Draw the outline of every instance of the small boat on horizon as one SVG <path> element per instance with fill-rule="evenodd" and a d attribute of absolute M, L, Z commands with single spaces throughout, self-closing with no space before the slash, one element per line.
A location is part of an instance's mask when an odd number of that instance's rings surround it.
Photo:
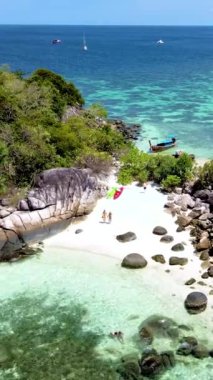
<path fill-rule="evenodd" d="M 152 145 L 151 141 L 149 140 L 150 149 L 149 152 L 151 153 L 156 152 L 160 152 L 174 147 L 175 145 L 176 147 L 176 139 L 177 138 L 173 137 L 169 140 L 166 140 L 162 142 L 155 145 Z"/>
<path fill-rule="evenodd" d="M 60 44 L 62 41 L 59 39 L 53 39 L 52 42 L 52 44 Z"/>
<path fill-rule="evenodd" d="M 83 50 L 86 51 L 88 50 L 88 47 L 87 47 L 85 35 L 83 35 Z"/>

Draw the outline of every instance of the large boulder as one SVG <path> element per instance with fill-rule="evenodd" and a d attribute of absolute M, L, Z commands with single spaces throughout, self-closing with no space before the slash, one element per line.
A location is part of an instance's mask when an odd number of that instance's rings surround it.
<path fill-rule="evenodd" d="M 164 227 L 160 226 L 156 226 L 153 230 L 153 234 L 162 236 L 167 234 L 167 231 Z"/>
<path fill-rule="evenodd" d="M 28 197 L 24 200 L 20 201 L 18 211 L 17 210 L 0 220 L 0 230 L 5 232 L 0 233 L 0 261 L 10 256 L 10 254 L 24 245 L 38 241 L 66 227 L 70 223 L 72 218 L 74 218 L 89 214 L 91 212 L 100 196 L 103 186 L 92 174 L 90 170 L 70 168 L 59 168 L 45 171 L 36 177 L 33 189 L 29 190 Z"/>
<path fill-rule="evenodd" d="M 189 314 L 197 314 L 202 312 L 206 310 L 208 300 L 205 294 L 200 292 L 191 292 L 187 297 L 185 300 L 185 307 Z"/>
<path fill-rule="evenodd" d="M 132 241 L 137 239 L 137 237 L 135 233 L 133 232 L 126 232 L 128 233 L 121 234 L 116 236 L 116 239 L 120 242 L 127 242 Z"/>
<path fill-rule="evenodd" d="M 132 253 L 128 255 L 123 259 L 121 266 L 126 268 L 135 269 L 143 268 L 147 265 L 147 261 L 146 260 L 142 255 L 136 253 Z"/>
<path fill-rule="evenodd" d="M 139 379 L 140 377 L 141 370 L 139 364 L 137 360 L 132 360 L 126 361 L 126 360 L 122 362 L 117 369 L 117 371 L 121 377 L 123 379 L 130 380 Z"/>
<path fill-rule="evenodd" d="M 194 198 L 198 198 L 202 200 L 202 201 L 206 201 L 208 200 L 211 193 L 211 191 L 207 189 L 203 190 L 199 190 L 197 191 L 193 194 Z"/>
<path fill-rule="evenodd" d="M 169 258 L 169 265 L 178 265 L 183 266 L 187 264 L 188 263 L 188 259 L 186 259 L 188 258 L 178 257 L 173 256 Z"/>

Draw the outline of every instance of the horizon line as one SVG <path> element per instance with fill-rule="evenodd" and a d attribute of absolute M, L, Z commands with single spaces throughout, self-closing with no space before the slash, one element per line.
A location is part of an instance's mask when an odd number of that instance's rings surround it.
<path fill-rule="evenodd" d="M 81 26 L 86 27 L 84 26 L 91 27 L 213 27 L 213 25 L 203 24 L 33 24 L 23 24 L 17 23 L 19 24 L 13 23 L 0 23 L 0 26 L 71 26 L 69 27 Z"/>

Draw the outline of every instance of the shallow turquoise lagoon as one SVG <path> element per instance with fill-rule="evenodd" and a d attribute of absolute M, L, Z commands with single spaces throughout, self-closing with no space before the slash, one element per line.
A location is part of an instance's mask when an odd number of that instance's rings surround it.
<path fill-rule="evenodd" d="M 192 330 L 186 334 L 193 335 L 210 348 L 213 346 L 212 317 L 210 310 L 196 316 L 188 315 L 183 306 L 183 296 L 181 292 L 174 293 L 174 285 L 170 274 L 152 268 L 136 271 L 130 271 L 121 268 L 119 260 L 86 252 L 50 248 L 44 249 L 44 253 L 28 260 L 11 264 L 0 264 L 1 309 L 1 335 L 0 346 L 1 380 L 16 379 L 49 379 L 81 379 L 83 375 L 88 379 L 118 379 L 115 370 L 116 362 L 123 355 L 129 353 L 140 353 L 143 348 L 137 337 L 139 324 L 150 315 L 158 314 L 172 318 L 179 324 L 187 325 Z M 213 376 L 213 363 L 211 358 L 201 360 L 179 357 L 177 365 L 162 376 L 162 380 L 196 380 L 200 379 L 211 380 Z M 154 340 L 154 347 L 161 351 L 167 349 L 175 350 L 178 343 L 162 337 Z M 109 332 L 123 330 L 124 340 L 123 344 L 108 337 Z"/>

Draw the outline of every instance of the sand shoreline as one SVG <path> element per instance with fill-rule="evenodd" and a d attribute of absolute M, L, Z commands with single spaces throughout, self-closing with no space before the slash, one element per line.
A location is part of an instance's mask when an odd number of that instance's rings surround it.
<path fill-rule="evenodd" d="M 181 232 L 176 232 L 177 226 L 173 217 L 165 210 L 164 206 L 168 196 L 159 192 L 157 187 L 149 183 L 146 190 L 133 184 L 125 187 L 122 195 L 116 200 L 111 200 L 104 198 L 99 200 L 93 212 L 89 215 L 82 222 L 72 224 L 64 231 L 44 241 L 45 247 L 55 247 L 73 250 L 90 252 L 99 255 L 110 257 L 120 263 L 127 254 L 132 253 L 138 253 L 143 255 L 148 262 L 148 266 L 144 270 L 146 271 L 152 268 L 156 268 L 162 272 L 169 270 L 172 275 L 172 280 L 176 282 L 178 287 L 183 284 L 182 294 L 186 294 L 190 292 L 190 287 L 184 285 L 186 281 L 193 277 L 198 281 L 202 280 L 201 275 L 203 271 L 202 267 L 203 263 L 195 253 L 188 230 Z M 160 242 L 160 237 L 153 234 L 153 227 L 160 225 L 167 229 L 169 235 L 174 236 L 174 241 L 168 244 Z M 125 243 L 121 243 L 116 240 L 116 236 L 129 231 L 136 233 L 137 239 L 133 241 Z M 184 257 L 188 258 L 188 264 L 182 267 L 178 266 L 170 266 L 168 262 L 170 256 Z M 101 216 L 104 209 L 108 212 L 112 211 L 112 224 L 102 223 Z M 197 290 L 202 291 L 208 295 L 210 288 L 210 281 L 207 281 L 207 286 L 203 286 L 197 283 L 192 286 Z M 166 264 L 155 263 L 151 257 L 157 254 L 163 254 L 166 260 Z M 174 252 L 170 249 L 174 244 L 184 242 L 185 251 L 181 252 Z M 82 229 L 81 233 L 77 234 L 74 232 L 78 229 Z M 209 296 L 209 302 L 213 305 L 212 296 Z M 112 184 L 113 178 L 110 179 Z"/>

